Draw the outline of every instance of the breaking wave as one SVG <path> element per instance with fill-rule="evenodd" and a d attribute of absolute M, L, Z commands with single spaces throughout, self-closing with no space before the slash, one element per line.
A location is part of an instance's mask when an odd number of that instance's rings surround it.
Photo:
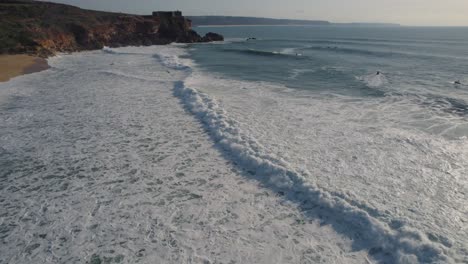
<path fill-rule="evenodd" d="M 371 88 L 380 87 L 388 83 L 388 80 L 385 75 L 381 73 L 379 74 L 372 73 L 372 74 L 356 77 L 357 80 L 361 81 L 367 86 Z"/>
<path fill-rule="evenodd" d="M 372 209 L 365 206 L 360 206 L 358 202 L 350 201 L 336 193 L 326 191 L 309 180 L 315 178 L 309 171 L 295 167 L 279 156 L 272 153 L 249 133 L 242 130 L 239 122 L 231 116 L 216 99 L 215 99 L 191 86 L 194 82 L 193 69 L 187 65 L 181 65 L 182 61 L 177 59 L 177 55 L 159 54 L 162 63 L 170 68 L 185 71 L 188 77 L 184 80 L 176 82 L 174 86 L 174 95 L 179 98 L 183 106 L 199 120 L 203 125 L 210 136 L 226 157 L 242 168 L 252 177 L 278 193 L 284 193 L 286 198 L 297 203 L 305 201 L 315 204 L 316 208 L 326 217 L 326 221 L 338 230 L 351 229 L 359 234 L 360 238 L 367 243 L 371 255 L 377 258 L 382 257 L 394 263 L 408 263 L 421 262 L 425 263 L 444 262 L 451 262 L 446 253 L 447 249 L 442 244 L 433 242 L 423 233 L 405 226 L 393 226 L 374 217 L 375 213 Z M 265 52 L 254 51 L 254 53 L 265 54 Z"/>
<path fill-rule="evenodd" d="M 159 59 L 162 64 L 167 67 L 172 69 L 179 70 L 183 70 L 190 69 L 190 67 L 182 63 L 179 57 L 180 56 L 169 54 L 165 54 L 161 55 L 158 55 L 154 57 L 158 59 Z"/>
<path fill-rule="evenodd" d="M 451 60 L 467 60 L 464 57 L 452 56 L 432 54 L 428 54 L 407 52 L 403 52 L 379 50 L 374 50 L 354 48 L 350 48 L 330 45 L 331 46 L 311 46 L 303 48 L 302 50 L 322 51 L 354 55 L 369 56 L 378 57 L 380 58 L 385 57 L 389 57 L 406 58 L 410 57 L 412 58 L 427 59 L 431 59 L 435 58 Z"/>
<path fill-rule="evenodd" d="M 268 51 L 264 50 L 248 49 L 224 49 L 224 51 L 228 52 L 232 52 L 241 54 L 250 55 L 262 56 L 275 57 L 280 57 L 289 58 L 294 57 L 301 58 L 303 54 L 293 52 L 291 52 L 295 50 L 292 48 L 288 49 L 284 49 L 281 51 Z"/>
<path fill-rule="evenodd" d="M 118 54 L 118 52 L 117 52 L 113 49 L 109 47 L 104 46 L 102 50 L 104 53 L 113 54 Z"/>

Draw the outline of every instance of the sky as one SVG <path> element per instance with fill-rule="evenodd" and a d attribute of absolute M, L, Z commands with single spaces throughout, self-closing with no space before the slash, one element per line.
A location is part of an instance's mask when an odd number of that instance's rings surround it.
<path fill-rule="evenodd" d="M 212 15 L 245 16 L 317 20 L 325 20 L 333 22 L 373 22 L 396 23 L 411 26 L 468 26 L 468 0 L 48 0 L 55 2 L 70 4 L 84 8 L 90 9 L 140 14 L 149 14 L 154 10 L 181 10 L 186 15 Z"/>

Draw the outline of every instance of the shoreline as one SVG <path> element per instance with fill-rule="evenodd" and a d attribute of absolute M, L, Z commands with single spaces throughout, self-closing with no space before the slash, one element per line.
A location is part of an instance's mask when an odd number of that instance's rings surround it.
<path fill-rule="evenodd" d="M 22 54 L 20 55 L 0 55 L 0 82 L 6 82 L 15 77 L 21 76 L 22 75 L 29 74 L 46 70 L 50 68 L 46 59 L 38 57 L 27 55 Z"/>

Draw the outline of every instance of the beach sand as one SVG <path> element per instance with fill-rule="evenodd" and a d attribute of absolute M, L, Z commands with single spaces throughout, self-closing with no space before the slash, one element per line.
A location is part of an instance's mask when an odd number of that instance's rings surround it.
<path fill-rule="evenodd" d="M 49 67 L 46 60 L 42 58 L 35 57 L 27 55 L 0 55 L 0 82 L 5 82 L 12 78 L 23 74 L 27 74 L 42 71 L 48 69 Z"/>

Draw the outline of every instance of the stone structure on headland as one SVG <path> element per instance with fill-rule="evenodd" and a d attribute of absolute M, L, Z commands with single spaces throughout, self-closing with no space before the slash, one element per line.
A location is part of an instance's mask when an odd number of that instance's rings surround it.
<path fill-rule="evenodd" d="M 189 29 L 193 28 L 192 27 L 192 20 L 188 19 L 184 17 L 183 16 L 181 11 L 154 11 L 151 16 L 152 16 L 153 19 L 158 20 L 164 20 L 183 19 L 185 22 L 185 27 Z M 148 17 L 150 16 L 145 16 Z"/>
<path fill-rule="evenodd" d="M 154 11 L 152 14 L 152 16 L 157 17 L 182 17 L 182 12 L 180 11 Z"/>

